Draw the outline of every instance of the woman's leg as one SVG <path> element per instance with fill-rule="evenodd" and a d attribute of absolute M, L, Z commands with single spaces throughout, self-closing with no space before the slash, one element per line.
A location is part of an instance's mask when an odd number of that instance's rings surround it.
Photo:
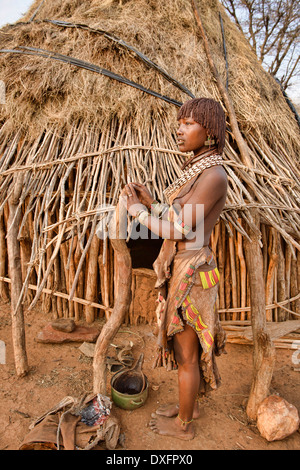
<path fill-rule="evenodd" d="M 199 340 L 197 335 L 193 328 L 186 324 L 183 332 L 179 333 L 174 336 L 174 348 L 176 361 L 178 364 L 178 375 L 179 397 L 179 418 L 186 422 L 192 419 L 200 384 L 199 359 Z"/>
<path fill-rule="evenodd" d="M 200 414 L 199 402 L 193 398 L 195 393 L 198 393 L 200 377 L 198 360 L 199 352 L 199 341 L 197 336 L 193 329 L 187 325 L 185 331 L 174 336 L 174 348 L 179 368 L 178 372 L 179 386 L 179 396 L 182 398 L 181 403 L 181 407 L 186 408 L 184 401 L 187 398 L 186 393 L 186 389 L 190 390 L 189 394 L 192 394 L 192 398 L 186 400 L 194 401 L 194 404 L 192 418 L 195 419 L 199 418 Z M 171 417 L 177 416 L 179 412 L 179 403 L 171 403 L 160 406 L 156 411 L 157 414 L 162 416 Z"/>
<path fill-rule="evenodd" d="M 168 435 L 184 439 L 192 439 L 194 436 L 194 429 L 191 422 L 200 382 L 199 363 L 199 341 L 196 333 L 189 325 L 185 325 L 184 331 L 174 336 L 174 343 L 175 357 L 178 364 L 179 403 L 179 410 L 178 417 L 171 419 L 161 415 L 152 414 L 152 418 L 149 424 L 151 429 L 156 432 L 163 435 Z"/>

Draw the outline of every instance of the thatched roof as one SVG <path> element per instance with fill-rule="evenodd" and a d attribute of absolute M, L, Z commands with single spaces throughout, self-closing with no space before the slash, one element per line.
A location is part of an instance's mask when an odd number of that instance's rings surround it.
<path fill-rule="evenodd" d="M 175 132 L 178 104 L 193 96 L 208 96 L 222 101 L 209 67 L 189 0 L 72 0 L 45 2 L 35 0 L 22 21 L 3 27 L 0 32 L 0 78 L 6 84 L 6 104 L 1 106 L 0 153 L 0 210 L 13 191 L 13 176 L 23 175 L 20 209 L 26 204 L 22 227 L 30 211 L 35 214 L 34 237 L 32 261 L 37 260 L 48 244 L 48 230 L 85 234 L 88 227 L 94 227 L 99 219 L 97 208 L 104 203 L 115 205 L 128 174 L 131 180 L 146 182 L 157 197 L 163 201 L 163 189 L 179 175 L 183 156 L 177 149 Z M 223 18 L 228 65 L 228 91 L 233 102 L 239 126 L 248 145 L 252 163 L 251 168 L 242 164 L 229 124 L 225 152 L 229 182 L 228 201 L 221 218 L 245 233 L 238 220 L 245 220 L 251 224 L 250 207 L 259 207 L 262 220 L 276 228 L 293 248 L 299 248 L 299 128 L 278 84 L 264 71 L 247 42 L 227 16 L 216 0 L 199 1 L 199 7 L 216 66 L 225 83 L 227 75 L 219 13 Z M 82 248 L 86 239 L 82 236 Z"/>

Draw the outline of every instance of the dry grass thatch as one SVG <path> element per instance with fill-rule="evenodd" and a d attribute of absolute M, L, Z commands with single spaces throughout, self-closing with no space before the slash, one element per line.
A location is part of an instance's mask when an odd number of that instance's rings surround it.
<path fill-rule="evenodd" d="M 181 82 L 196 96 L 212 96 L 218 99 L 218 92 L 211 76 L 189 1 L 179 0 L 162 2 L 141 0 L 129 1 L 83 1 L 45 2 L 32 22 L 6 27 L 1 30 L 1 48 L 34 47 L 71 56 L 105 68 L 179 101 L 185 101 L 188 97 L 143 64 L 125 49 L 101 34 L 78 28 L 56 26 L 44 20 L 61 20 L 76 24 L 86 24 L 93 28 L 112 33 L 139 50 Z M 101 76 L 69 66 L 63 66 L 55 61 L 42 59 L 35 56 L 14 56 L 10 54 L 1 57 L 1 77 L 7 85 L 7 103 L 4 118 L 12 120 L 14 129 L 21 126 L 39 133 L 53 125 L 68 125 L 73 127 L 75 122 L 82 119 L 100 127 L 116 115 L 121 119 L 131 119 L 139 129 L 143 122 L 147 129 L 155 116 L 161 115 L 173 130 L 176 119 L 176 110 L 157 99 L 150 99 L 138 91 Z M 229 64 L 229 91 L 233 100 L 239 123 L 244 132 L 251 132 L 272 142 L 274 135 L 282 141 L 288 152 L 296 145 L 292 140 L 298 138 L 297 125 L 293 124 L 284 99 L 278 86 L 262 68 L 243 37 L 223 13 Z M 217 67 L 225 82 L 225 62 L 223 53 L 222 36 L 218 13 L 221 8 L 215 1 L 207 1 L 200 4 L 206 31 L 211 43 Z M 40 2 L 36 0 L 24 20 L 28 21 Z"/>
<path fill-rule="evenodd" d="M 129 179 L 147 183 L 157 198 L 163 200 L 162 190 L 179 175 L 183 155 L 177 151 L 175 134 L 177 106 L 98 72 L 101 67 L 170 99 L 182 102 L 192 96 L 209 96 L 221 101 L 219 91 L 211 74 L 189 0 L 72 0 L 45 2 L 35 0 L 23 20 L 0 30 L 0 78 L 6 84 L 6 104 L 1 106 L 0 153 L 0 212 L 4 218 L 6 203 L 13 192 L 16 176 L 22 187 L 19 209 L 23 214 L 19 237 L 29 230 L 31 242 L 27 261 L 31 270 L 35 266 L 38 286 L 45 282 L 52 266 L 64 240 L 71 239 L 69 255 L 64 255 L 69 268 L 75 240 L 79 247 L 76 283 L 87 252 L 91 245 L 99 217 L 98 208 L 105 203 L 116 205 L 122 185 Z M 299 246 L 299 128 L 276 82 L 262 68 L 246 41 L 230 21 L 216 0 L 208 0 L 198 4 L 218 71 L 226 82 L 226 71 L 219 11 L 223 19 L 229 67 L 229 93 L 233 102 L 239 126 L 249 147 L 252 167 L 242 165 L 229 123 L 225 152 L 229 182 L 228 202 L 222 218 L 231 235 L 235 229 L 247 237 L 246 223 L 251 224 L 250 207 L 258 207 L 263 221 L 280 233 L 294 256 Z M 88 70 L 78 66 L 78 60 L 99 67 Z M 147 57 L 148 66 L 135 51 L 125 45 L 131 46 Z M 73 65 L 64 61 L 71 56 Z M 158 66 L 149 67 L 150 60 Z M 31 277 L 29 269 L 25 282 Z M 181 85 L 190 90 L 188 95 Z"/>

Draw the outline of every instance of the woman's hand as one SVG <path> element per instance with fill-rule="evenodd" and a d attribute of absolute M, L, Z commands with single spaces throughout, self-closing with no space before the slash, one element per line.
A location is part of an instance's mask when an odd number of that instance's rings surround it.
<path fill-rule="evenodd" d="M 138 197 L 140 202 L 146 206 L 148 208 L 150 208 L 154 200 L 155 200 L 145 185 L 138 183 L 130 183 L 130 184 L 134 189 Z"/>
<path fill-rule="evenodd" d="M 138 196 L 133 185 L 133 183 L 126 184 L 121 194 L 121 199 L 126 206 L 127 210 L 131 216 L 136 217 L 137 213 L 141 210 L 146 210 L 145 206 L 143 205 L 138 197 Z"/>

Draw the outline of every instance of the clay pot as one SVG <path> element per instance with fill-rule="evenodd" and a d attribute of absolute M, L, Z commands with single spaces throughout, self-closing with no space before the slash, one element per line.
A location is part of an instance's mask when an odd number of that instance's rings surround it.
<path fill-rule="evenodd" d="M 133 410 L 142 406 L 145 402 L 148 396 L 148 380 L 141 370 L 141 367 L 143 359 L 143 355 L 142 353 L 134 367 L 130 369 L 121 370 L 114 375 L 111 380 L 111 396 L 114 403 L 119 407 L 128 410 Z"/>

